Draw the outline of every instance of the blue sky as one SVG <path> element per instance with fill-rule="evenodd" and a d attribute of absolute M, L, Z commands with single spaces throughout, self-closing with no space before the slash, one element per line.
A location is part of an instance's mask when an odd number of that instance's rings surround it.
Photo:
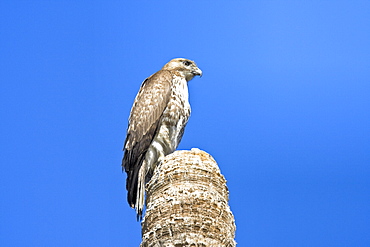
<path fill-rule="evenodd" d="M 129 1 L 1 1 L 0 6 L 0 140 L 1 154 L 0 193 L 0 246 L 138 246 L 141 241 L 140 224 L 136 222 L 135 213 L 126 203 L 125 174 L 121 173 L 122 148 L 131 104 L 143 79 L 160 69 L 169 60 L 176 57 L 184 57 L 194 60 L 203 71 L 203 77 L 194 79 L 189 83 L 192 114 L 179 149 L 197 147 L 210 153 L 217 161 L 228 182 L 231 209 L 235 216 L 237 228 L 236 239 L 240 246 L 310 246 L 370 246 L 370 53 L 370 1 Z"/>

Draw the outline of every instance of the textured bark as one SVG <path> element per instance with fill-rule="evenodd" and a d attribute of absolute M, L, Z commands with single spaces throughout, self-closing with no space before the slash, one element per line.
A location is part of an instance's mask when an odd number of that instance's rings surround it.
<path fill-rule="evenodd" d="M 142 224 L 142 240 L 141 247 L 156 247 L 163 246 L 167 247 L 194 246 L 235 246 L 236 242 L 234 240 L 236 228 L 233 215 L 228 205 L 228 191 L 225 178 L 221 174 L 218 166 L 214 159 L 207 153 L 198 149 L 193 148 L 191 151 L 177 151 L 165 157 L 164 161 L 155 170 L 152 178 L 147 185 L 147 199 L 146 197 L 147 209 Z"/>

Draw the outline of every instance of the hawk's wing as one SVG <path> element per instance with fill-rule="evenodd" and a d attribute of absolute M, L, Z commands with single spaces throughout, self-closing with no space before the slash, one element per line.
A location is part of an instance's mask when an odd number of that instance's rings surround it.
<path fill-rule="evenodd" d="M 127 173 L 126 189 L 128 190 L 128 202 L 132 207 L 135 205 L 136 197 L 138 173 L 146 153 L 158 129 L 162 114 L 170 98 L 172 74 L 166 70 L 160 70 L 145 80 L 142 84 L 139 92 L 136 97 L 130 113 L 129 122 L 124 148 L 124 156 L 122 162 L 122 167 Z"/>

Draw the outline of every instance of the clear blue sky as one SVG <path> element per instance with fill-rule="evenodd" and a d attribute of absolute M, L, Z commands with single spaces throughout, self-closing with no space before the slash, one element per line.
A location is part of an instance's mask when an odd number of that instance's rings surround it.
<path fill-rule="evenodd" d="M 203 77 L 189 82 L 192 115 L 179 149 L 201 148 L 214 156 L 228 182 L 231 208 L 235 216 L 237 228 L 236 239 L 240 246 L 267 247 L 370 246 L 370 1 L 159 1 L 9 1 L 0 2 L 0 163 L 0 246 L 138 246 L 141 241 L 140 224 L 135 221 L 135 212 L 126 203 L 125 174 L 121 173 L 122 150 L 130 107 L 143 79 L 160 69 L 166 62 L 175 57 L 184 57 L 194 60 L 203 71 Z"/>

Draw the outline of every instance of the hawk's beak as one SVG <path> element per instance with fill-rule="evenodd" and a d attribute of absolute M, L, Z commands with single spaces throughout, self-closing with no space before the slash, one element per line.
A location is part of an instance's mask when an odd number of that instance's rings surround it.
<path fill-rule="evenodd" d="M 195 75 L 200 75 L 198 76 L 202 77 L 202 71 L 198 68 L 197 67 L 193 73 Z"/>

